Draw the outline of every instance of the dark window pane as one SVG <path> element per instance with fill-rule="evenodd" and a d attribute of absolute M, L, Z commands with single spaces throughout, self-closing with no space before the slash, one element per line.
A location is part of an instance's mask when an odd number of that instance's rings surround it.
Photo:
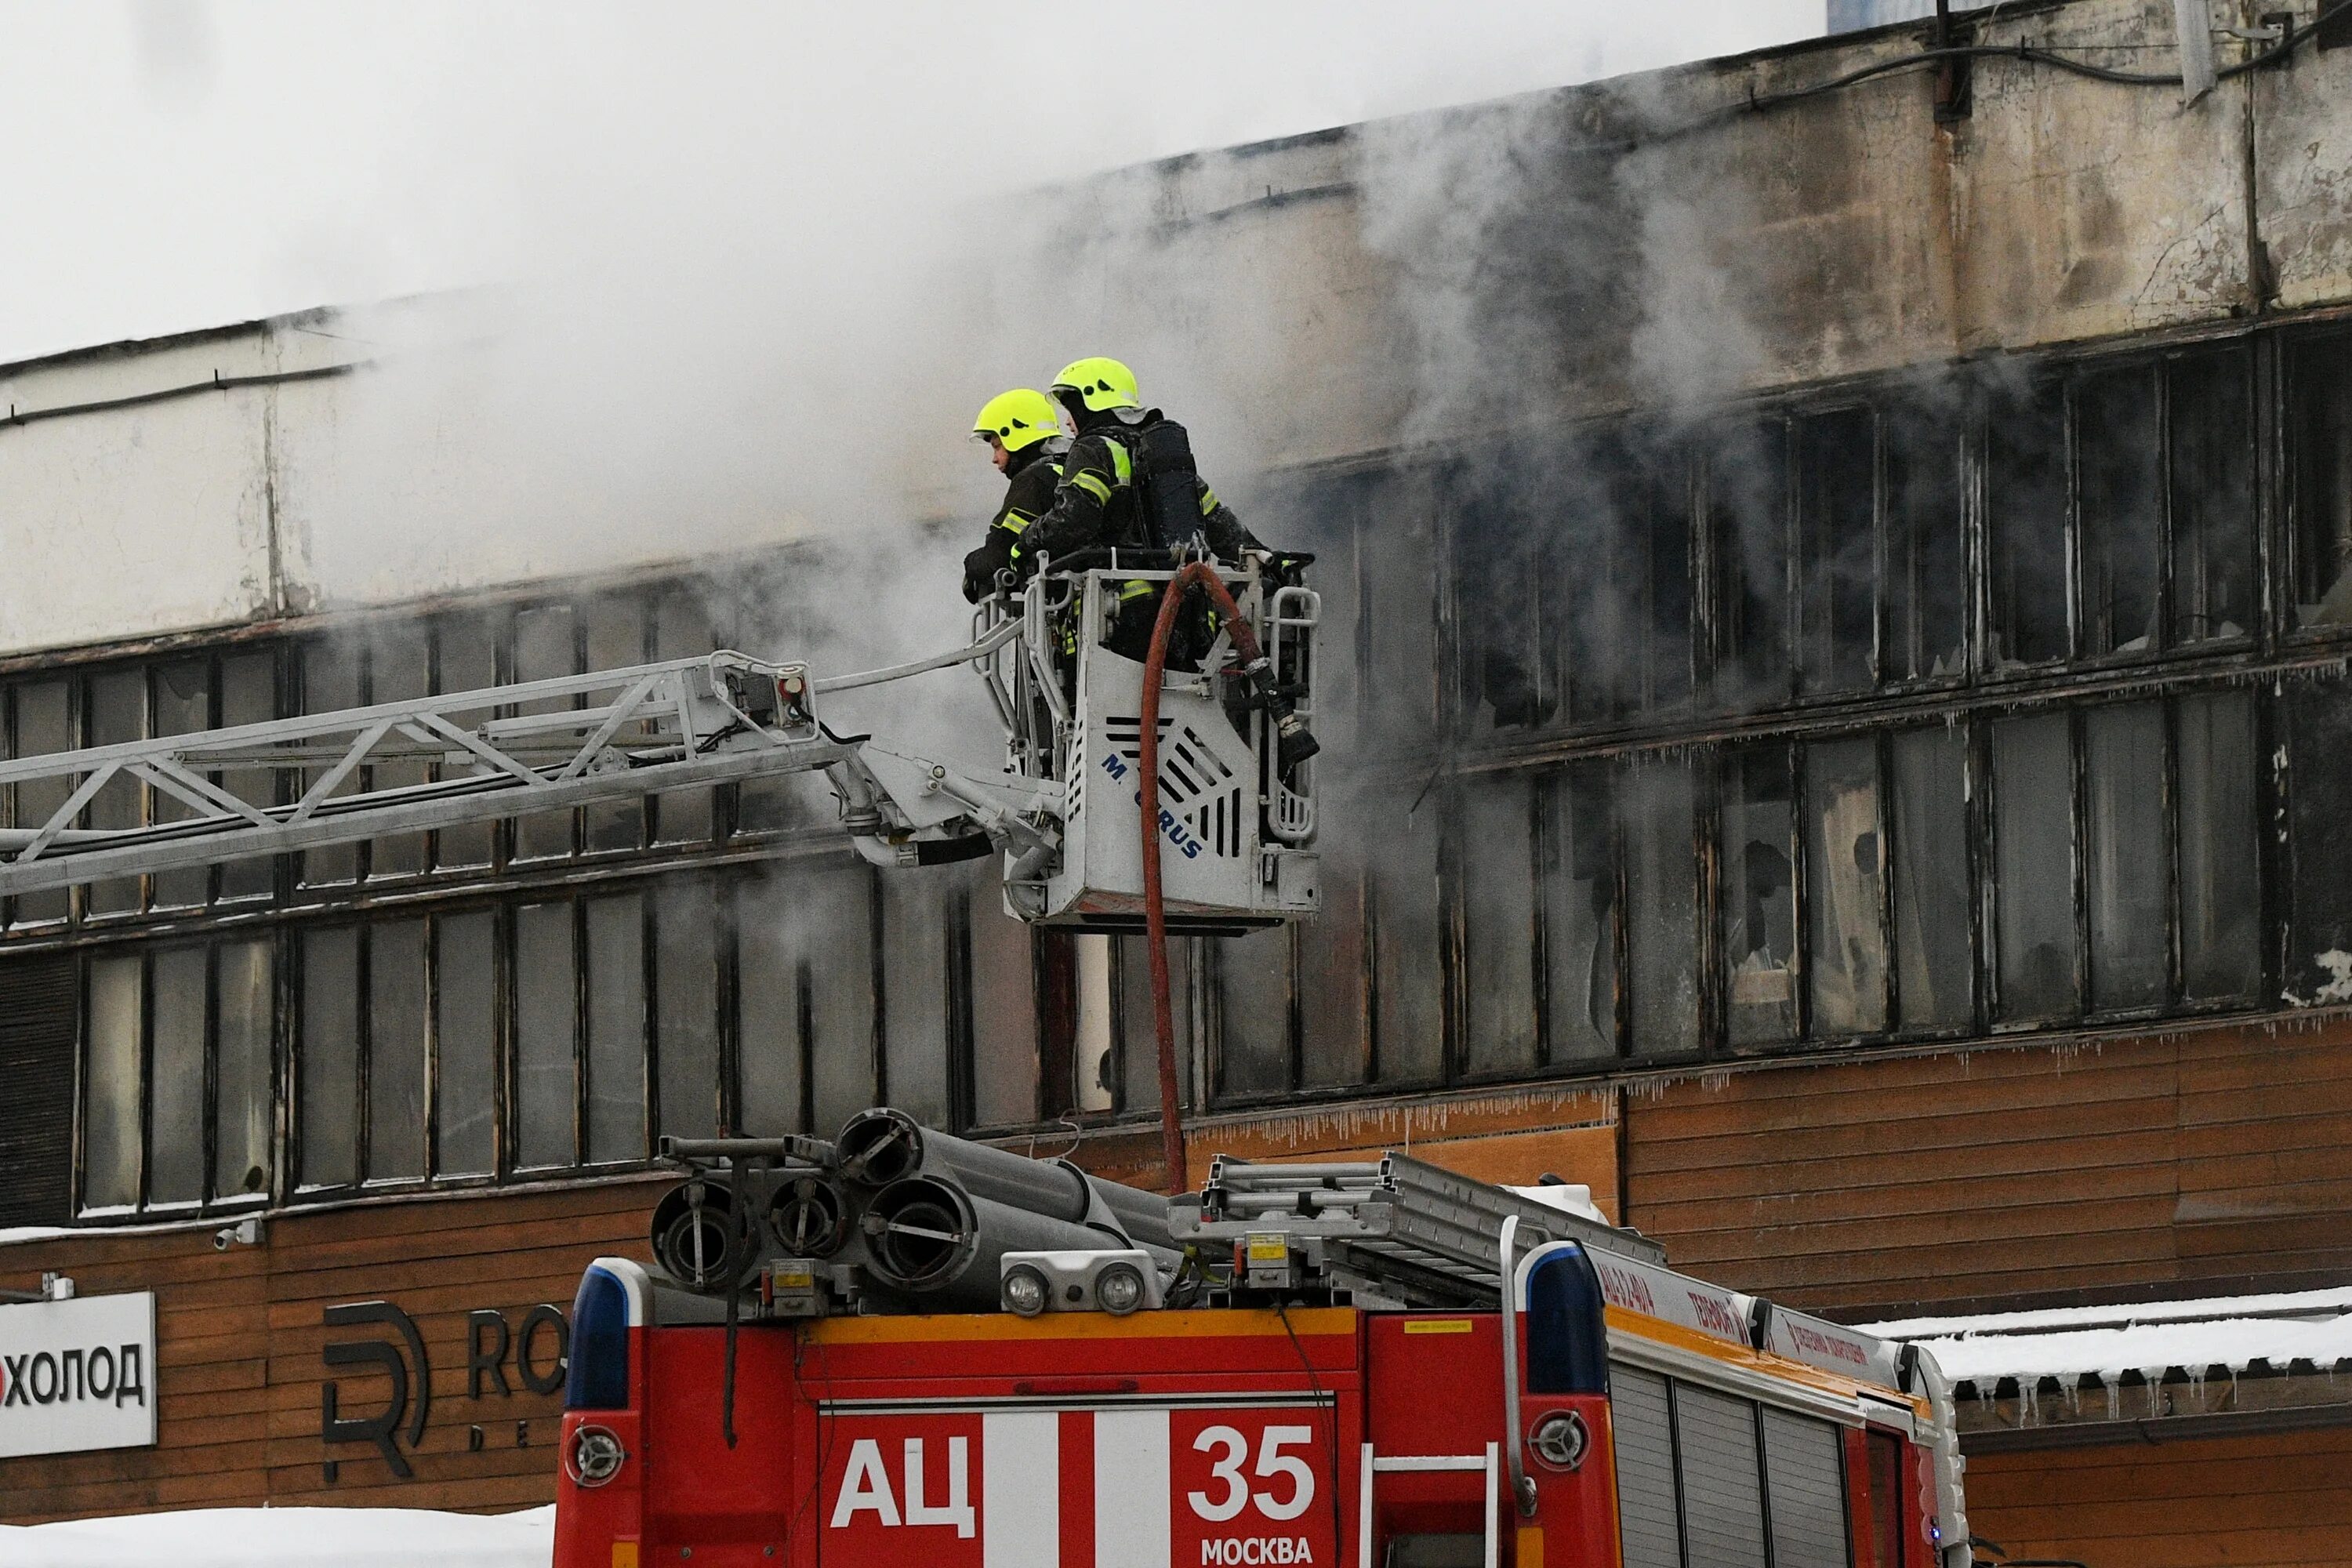
<path fill-rule="evenodd" d="M 1727 972 L 1728 1038 L 1735 1044 L 1778 1043 L 1796 1035 L 1795 957 L 1794 822 L 1790 752 L 1784 744 L 1747 748 L 1727 757 L 1722 801 L 1722 912 L 1724 960 Z"/>
<path fill-rule="evenodd" d="M 1869 409 L 1844 409 L 1803 419 L 1797 425 L 1800 625 L 1798 644 L 1800 685 L 1809 694 L 1862 689 L 1871 684 L 1875 635 L 1874 422 Z"/>
<path fill-rule="evenodd" d="M 1301 925 L 1298 935 L 1302 1077 L 1306 1086 L 1360 1085 L 1367 1079 L 1370 996 L 1365 885 L 1366 847 L 1361 836 L 1361 788 L 1326 773 L 1318 783 L 1319 913 Z M 1157 1103 L 1156 1087 L 1139 1100 L 1133 1092 L 1139 1078 L 1129 1065 L 1129 1107 Z"/>
<path fill-rule="evenodd" d="M 2234 348 L 2176 358 L 2169 372 L 2174 642 L 2246 637 L 2254 619 L 2253 509 L 2253 432 L 2251 354 Z"/>
<path fill-rule="evenodd" d="M 1075 961 L 1076 1010 L 1069 1104 L 1079 1111 L 1101 1112 L 1112 1109 L 1118 1078 L 1114 985 L 1115 970 L 1112 940 L 1108 934 L 1078 933 L 1072 938 Z"/>
<path fill-rule="evenodd" d="M 709 1137 L 719 1134 L 717 1026 L 718 989 L 714 890 L 709 882 L 694 881 L 664 885 L 655 896 L 656 974 L 661 1131 L 677 1136 Z"/>
<path fill-rule="evenodd" d="M 436 921 L 436 1019 L 437 1042 L 437 1173 L 443 1174 L 488 1174 L 495 1168 L 498 1090 L 496 1041 L 496 919 L 487 910 L 442 917 Z"/>
<path fill-rule="evenodd" d="M 1434 510 L 1431 480 L 1416 474 L 1378 489 L 1368 501 L 1362 580 L 1365 601 L 1360 641 L 1365 690 L 1381 694 L 1363 712 L 1369 745 L 1425 746 L 1436 709 L 1436 564 L 1432 521 Z"/>
<path fill-rule="evenodd" d="M 2044 714 L 1997 722 L 1992 729 L 1996 853 L 1994 868 L 2000 1016 L 2006 1021 L 2067 1016 L 2077 1010 L 2072 793 L 2068 723 L 2064 714 Z"/>
<path fill-rule="evenodd" d="M 415 1180 L 425 1172 L 426 1037 L 425 1002 L 425 926 L 421 919 L 382 923 L 370 928 L 369 1110 L 369 1179 L 376 1181 Z"/>
<path fill-rule="evenodd" d="M 1628 616 L 1628 654 L 1633 661 L 1621 688 L 1625 702 L 1639 711 L 1654 714 L 1684 706 L 1692 689 L 1692 592 L 1690 473 L 1685 458 L 1675 453 L 1643 461 L 1622 472 L 1613 508 L 1616 575 Z M 1578 542 L 1574 529 L 1554 531 L 1557 549 L 1573 552 Z M 1573 560 L 1557 559 L 1555 573 L 1572 582 L 1578 567 Z"/>
<path fill-rule="evenodd" d="M 1874 742 L 1859 740 L 1809 746 L 1805 751 L 1808 979 L 1812 1033 L 1822 1037 L 1875 1032 L 1885 1027 L 1885 879 Z"/>
<path fill-rule="evenodd" d="M 766 877 L 745 884 L 739 895 L 740 966 L 744 979 L 742 1068 L 746 1126 L 799 1124 L 803 1084 L 811 1104 L 809 1121 L 817 1135 L 830 1137 L 849 1116 L 875 1100 L 871 874 L 864 866 L 829 857 L 781 862 Z"/>
<path fill-rule="evenodd" d="M 2194 1002 L 2252 997 L 2260 988 L 2260 882 L 2257 837 L 2256 762 L 2252 695 L 2242 689 L 2181 698 L 2178 707 L 2179 859 L 2179 895 L 2184 995 Z"/>
<path fill-rule="evenodd" d="M 2352 684 L 2339 679 L 2322 682 L 2288 681 L 2284 688 L 2287 751 L 2286 784 L 2290 805 L 2288 842 L 2293 858 L 2293 916 L 2282 989 L 2302 1005 L 2352 1003 L 2352 770 L 2344 765 L 2352 753 Z"/>
<path fill-rule="evenodd" d="M 528 1167 L 566 1166 L 575 1161 L 577 1004 L 572 905 L 556 903 L 522 906 L 515 914 L 515 1011 L 517 1165 Z"/>
<path fill-rule="evenodd" d="M 1121 1069 L 1123 1087 L 1120 1109 L 1130 1111 L 1157 1110 L 1160 1104 L 1158 1040 L 1150 984 L 1148 942 L 1141 935 L 1116 938 L 1114 960 L 1118 988 Z M 1195 942 L 1186 939 L 1173 939 L 1168 949 L 1171 1018 L 1180 1105 L 1191 1103 L 1192 1067 L 1190 967 Z"/>
<path fill-rule="evenodd" d="M 302 943 L 302 1003 L 299 1075 L 301 1104 L 299 1179 L 303 1186 L 345 1185 L 356 1181 L 356 1114 L 358 1093 L 358 929 L 349 927 L 306 932 Z"/>
<path fill-rule="evenodd" d="M 147 672 L 142 668 L 115 670 L 90 678 L 87 744 L 95 747 L 140 740 L 146 735 Z M 127 776 L 118 775 L 99 792 L 85 809 L 85 820 L 92 828 L 128 828 L 142 825 L 144 808 L 142 786 Z M 86 908 L 92 913 L 136 911 L 140 904 L 140 880 L 135 876 L 104 879 L 88 887 Z"/>
<path fill-rule="evenodd" d="M 646 662 L 646 616 L 640 605 L 623 599 L 600 599 L 590 604 L 584 612 L 588 669 L 592 671 L 625 668 Z M 640 800 L 594 802 L 584 808 L 587 847 L 594 851 L 635 848 L 642 842 L 644 806 Z M 594 700 L 606 701 L 617 693 L 600 693 Z"/>
<path fill-rule="evenodd" d="M 262 722 L 277 718 L 276 660 L 268 651 L 225 654 L 220 662 L 220 721 L 224 727 Z M 277 862 L 266 856 L 227 862 L 217 868 L 219 894 L 223 900 L 266 897 L 275 892 Z M 278 801 L 278 775 L 272 771 L 249 769 L 227 772 L 215 776 L 227 790 L 253 805 L 270 805 Z"/>
<path fill-rule="evenodd" d="M 1967 822 L 1966 732 L 1956 726 L 1898 732 L 1893 739 L 1892 837 L 1899 1019 L 1906 1029 L 1965 1027 L 1972 1019 L 1972 974 Z"/>
<path fill-rule="evenodd" d="M 810 876 L 801 939 L 811 1030 L 812 1082 L 818 1130 L 828 1135 L 876 1100 L 872 931 L 873 872 L 860 864 L 828 868 Z"/>
<path fill-rule="evenodd" d="M 217 1004 L 215 1143 L 212 1191 L 216 1198 L 265 1194 L 269 1187 L 273 1115 L 274 943 L 267 939 L 223 943 L 215 952 Z"/>
<path fill-rule="evenodd" d="M 497 657 L 498 626 L 487 616 L 451 616 L 436 622 L 436 691 L 445 694 L 485 689 L 498 684 Z M 489 864 L 495 824 L 479 822 L 438 830 L 435 836 L 436 863 L 443 867 L 477 867 Z M 495 708 L 451 715 L 456 723 L 470 726 L 492 717 Z M 437 776 L 463 776 L 462 771 L 436 768 Z"/>
<path fill-rule="evenodd" d="M 1696 1048 L 1696 902 L 1692 773 L 1687 761 L 1673 760 L 1633 763 L 1622 774 L 1620 805 L 1627 884 L 1633 1047 L 1641 1055 L 1682 1053 Z"/>
<path fill-rule="evenodd" d="M 963 874 L 970 915 L 974 1118 L 982 1126 L 1031 1121 L 1037 1114 L 1038 1048 L 1034 964 L 1029 927 L 1005 913 L 994 860 L 967 868 Z"/>
<path fill-rule="evenodd" d="M 1544 475 L 1498 457 L 1469 465 L 1457 478 L 1452 508 L 1451 545 L 1454 559 L 1455 620 L 1460 644 L 1460 704 L 1464 725 L 1471 734 L 1542 724 L 1559 710 L 1555 671 L 1549 667 L 1535 552 L 1539 531 L 1530 492 L 1558 489 Z"/>
<path fill-rule="evenodd" d="M 940 868 L 883 877 L 886 1073 L 888 1101 L 932 1127 L 949 1124 L 950 988 L 951 970 L 948 958 L 952 902 L 961 891 L 950 872 Z"/>
<path fill-rule="evenodd" d="M 574 675 L 580 668 L 574 613 L 569 605 L 549 605 L 518 612 L 515 620 L 514 679 L 522 682 Z M 515 854 L 518 859 L 557 858 L 572 852 L 575 812 L 569 809 L 537 813 L 515 819 Z M 519 713 L 540 713 L 577 707 L 574 699 L 553 699 L 517 705 Z"/>
<path fill-rule="evenodd" d="M 1538 1065 L 1536 978 L 1537 913 L 1533 797 L 1529 774 L 1472 774 L 1461 786 L 1460 900 L 1464 924 L 1465 1070 L 1473 1074 L 1528 1071 Z"/>
<path fill-rule="evenodd" d="M 1553 1064 L 1613 1059 L 1617 1053 L 1616 853 L 1608 769 L 1586 766 L 1555 774 L 1545 790 L 1544 929 L 1547 1046 Z"/>
<path fill-rule="evenodd" d="M 642 1160 L 647 1153 L 646 1120 L 646 962 L 643 898 L 632 894 L 590 900 L 586 903 L 588 1017 L 588 1161 L 596 1163 Z M 672 1129 L 690 1135 L 709 1136 L 709 1128 Z M 665 972 L 660 980 L 667 989 L 671 977 Z"/>
<path fill-rule="evenodd" d="M 1924 404 L 1904 410 L 1889 422 L 1887 432 L 1889 649 L 1885 675 L 1892 679 L 1938 679 L 1960 674 L 1964 668 L 1968 579 L 1960 496 L 1959 411 L 1947 404 Z"/>
<path fill-rule="evenodd" d="M 300 645 L 299 656 L 302 713 L 316 714 L 358 707 L 362 703 L 360 651 L 355 646 L 338 638 L 321 638 Z M 300 858 L 302 882 L 309 885 L 343 883 L 356 879 L 357 847 L 350 844 L 305 850 Z M 306 792 L 330 771 L 324 767 L 306 770 L 299 777 L 299 788 Z M 346 795 L 360 787 L 356 774 L 346 778 L 331 795 Z"/>
<path fill-rule="evenodd" d="M 14 689 L 16 714 L 15 755 L 22 758 L 73 750 L 69 684 L 63 679 L 20 685 Z M 15 822 L 19 827 L 38 828 L 67 803 L 73 790 L 69 780 L 58 779 L 16 785 Z M 18 896 L 15 902 L 15 921 L 20 924 L 65 920 L 68 913 L 70 893 L 64 889 Z"/>
<path fill-rule="evenodd" d="M 153 683 L 153 731 L 157 736 L 184 734 L 212 727 L 211 663 L 208 658 L 173 660 L 156 667 Z M 188 908 L 204 904 L 209 891 L 211 868 L 195 866 L 155 874 L 152 908 Z M 158 788 L 152 793 L 152 819 L 159 823 L 184 820 L 194 815 L 192 808 L 170 794 Z"/>
<path fill-rule="evenodd" d="M 2292 353 L 2289 427 L 2294 474 L 2294 547 L 2296 625 L 2305 628 L 2352 625 L 2352 337 L 2338 337 L 2298 345 Z"/>
<path fill-rule="evenodd" d="M 429 648 L 425 626 L 415 623 L 393 623 L 377 627 L 371 637 L 369 700 L 372 704 L 416 699 L 428 695 Z M 425 868 L 425 838 L 422 833 L 408 833 L 373 841 L 369 858 L 372 876 L 414 874 Z M 429 765 L 423 760 L 390 760 L 371 764 L 371 785 L 378 790 L 421 784 L 429 778 Z M 385 749 L 404 744 L 396 739 L 388 739 Z"/>
<path fill-rule="evenodd" d="M 1376 1050 L 1379 1080 L 1389 1085 L 1435 1081 L 1443 1073 L 1444 1029 L 1438 873 L 1439 812 L 1433 795 L 1412 809 L 1417 785 L 1407 784 L 1402 790 L 1382 789 L 1370 797 L 1364 814 L 1368 842 L 1382 846 L 1369 868 L 1373 900 Z"/>
<path fill-rule="evenodd" d="M 783 937 L 784 905 L 771 882 L 757 880 L 739 885 L 737 894 L 739 973 L 738 1047 L 741 1127 L 749 1136 L 776 1136 L 809 1131 L 803 1100 L 804 1086 L 803 992 L 800 955 Z"/>
<path fill-rule="evenodd" d="M 84 1205 L 92 1209 L 134 1205 L 139 1200 L 141 1150 L 142 1050 L 144 1006 L 143 960 L 134 956 L 92 960 L 89 971 L 89 997 L 87 1027 L 87 1081 L 83 1096 Z"/>
<path fill-rule="evenodd" d="M 205 1034 L 208 1005 L 208 955 L 203 948 L 178 948 L 155 953 L 151 967 L 152 1100 L 147 1171 L 148 1202 L 152 1205 L 201 1202 L 206 1173 L 204 1143 L 206 1118 L 204 1101 Z"/>
<path fill-rule="evenodd" d="M 2088 655 L 2147 650 L 2155 642 L 2162 495 L 2155 374 L 2145 365 L 2087 376 L 2077 390 L 2083 605 L 2083 651 Z"/>
<path fill-rule="evenodd" d="M 655 658 L 668 659 L 708 654 L 716 647 L 708 607 L 698 596 L 681 593 L 664 598 L 655 609 Z M 713 835 L 713 790 L 706 787 L 671 792 L 657 798 L 655 805 L 659 840 L 665 843 L 705 842 Z M 823 799 L 821 822 L 830 823 L 836 816 L 828 798 L 824 798 L 814 781 L 787 779 L 773 786 L 805 802 Z"/>
<path fill-rule="evenodd" d="M 1712 443 L 1708 483 L 1710 515 L 1720 568 L 1720 655 L 1717 673 L 1717 698 L 1726 705 L 1747 709 L 1785 700 L 1790 689 L 1790 540 L 1786 428 L 1776 420 L 1721 429 Z"/>
<path fill-rule="evenodd" d="M 2092 710 L 2084 720 L 2085 874 L 2091 946 L 2092 1003 L 2099 1010 L 2152 1005 L 2166 999 L 2168 856 L 2164 798 L 2164 729 L 2162 705 L 2154 701 Z"/>
<path fill-rule="evenodd" d="M 1218 1085 L 1228 1095 L 1279 1091 L 1290 1087 L 1289 931 L 1280 928 L 1214 941 L 1218 999 Z M 1082 937 L 1080 970 L 1082 994 L 1087 973 Z M 1149 1042 L 1152 1032 L 1147 1021 L 1138 1032 L 1139 1038 Z"/>
<path fill-rule="evenodd" d="M 1989 630 L 1990 651 L 1996 668 L 2062 659 L 2069 654 L 2065 536 L 2067 503 L 2066 421 L 2063 385 L 2052 380 L 2029 388 L 2002 388 L 1989 400 L 1989 451 L 1986 479 L 1989 517 L 1990 625 Z"/>

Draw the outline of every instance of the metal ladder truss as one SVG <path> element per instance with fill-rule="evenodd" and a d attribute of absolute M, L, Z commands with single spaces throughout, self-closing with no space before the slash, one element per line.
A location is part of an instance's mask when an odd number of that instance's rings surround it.
<path fill-rule="evenodd" d="M 1320 1267 L 1335 1284 L 1364 1286 L 1409 1305 L 1444 1309 L 1494 1305 L 1500 1297 L 1504 1221 L 1517 1217 L 1516 1250 L 1522 1252 L 1549 1239 L 1574 1239 L 1591 1247 L 1654 1264 L 1664 1263 L 1664 1247 L 1633 1230 L 1615 1227 L 1390 1151 L 1374 1163 L 1264 1164 L 1221 1155 L 1213 1161 L 1191 1233 L 1206 1241 L 1235 1242 L 1277 1231 L 1304 1245 L 1309 1268 Z"/>
<path fill-rule="evenodd" d="M 994 818 L 1000 811 L 943 769 L 830 734 L 815 720 L 814 693 L 869 686 L 986 657 L 1020 629 L 1013 620 L 979 644 L 934 658 L 833 679 L 813 680 L 803 663 L 768 663 L 730 652 L 0 762 L 0 786 L 16 785 L 16 826 L 0 829 L 0 894 L 21 894 L 121 875 L 150 873 L 764 775 L 826 769 L 845 800 L 887 817 L 873 832 L 932 829 L 967 809 Z M 133 787 L 152 792 L 154 822 L 110 828 L 83 820 L 92 803 Z M 927 791 L 933 798 L 911 813 L 896 809 L 905 795 Z M 34 798 L 58 799 L 44 815 L 26 807 Z"/>
<path fill-rule="evenodd" d="M 1372 1568 L 1374 1476 L 1383 1473 L 1484 1472 L 1483 1568 L 1499 1568 L 1501 1460 L 1498 1443 L 1487 1443 L 1481 1456 L 1376 1456 L 1371 1442 L 1361 1444 L 1358 1506 L 1358 1568 Z"/>

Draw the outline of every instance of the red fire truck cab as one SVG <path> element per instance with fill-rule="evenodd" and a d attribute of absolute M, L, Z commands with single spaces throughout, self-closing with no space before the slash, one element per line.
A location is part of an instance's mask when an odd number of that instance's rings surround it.
<path fill-rule="evenodd" d="M 1580 1241 L 1547 1241 L 1513 1258 L 1504 1236 L 1507 1290 L 1494 1310 L 1380 1310 L 1360 1305 L 1227 1304 L 1177 1310 L 866 1313 L 780 1322 L 660 1321 L 680 1298 L 635 1262 L 601 1258 L 587 1270 L 575 1304 L 553 1568 L 1963 1568 L 1969 1560 L 1958 1455 L 1940 1376 L 1927 1356 Z"/>

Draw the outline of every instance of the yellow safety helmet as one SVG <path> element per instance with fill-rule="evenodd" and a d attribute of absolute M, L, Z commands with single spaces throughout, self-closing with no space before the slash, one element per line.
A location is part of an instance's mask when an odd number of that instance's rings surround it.
<path fill-rule="evenodd" d="M 984 405 L 976 416 L 973 433 L 976 438 L 996 437 L 1008 451 L 1017 451 L 1060 434 L 1059 411 L 1053 400 L 1033 388 L 1018 388 L 1002 393 Z"/>
<path fill-rule="evenodd" d="M 1135 375 L 1123 363 L 1105 357 L 1091 357 L 1072 362 L 1058 374 L 1051 388 L 1056 393 L 1074 393 L 1087 410 L 1097 412 L 1141 405 Z"/>

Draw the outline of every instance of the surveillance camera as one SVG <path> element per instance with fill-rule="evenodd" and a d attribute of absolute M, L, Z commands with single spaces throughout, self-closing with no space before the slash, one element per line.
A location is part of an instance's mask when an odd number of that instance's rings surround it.
<path fill-rule="evenodd" d="M 215 1232 L 214 1241 L 215 1250 L 226 1252 L 234 1245 L 256 1246 L 261 1241 L 263 1234 L 263 1223 L 258 1217 L 247 1217 Z"/>
<path fill-rule="evenodd" d="M 213 1242 L 215 1250 L 225 1252 L 230 1248 L 236 1238 L 236 1226 L 223 1228 L 215 1232 Z"/>

